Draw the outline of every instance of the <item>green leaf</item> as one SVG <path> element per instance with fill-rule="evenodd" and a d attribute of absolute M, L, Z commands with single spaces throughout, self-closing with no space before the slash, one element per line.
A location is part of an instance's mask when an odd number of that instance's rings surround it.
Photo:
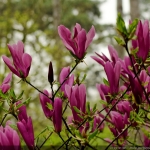
<path fill-rule="evenodd" d="M 52 104 L 47 102 L 47 107 L 50 109 L 48 110 L 53 110 L 53 108 Z"/>
<path fill-rule="evenodd" d="M 80 113 L 80 110 L 75 106 L 73 106 L 74 110 L 78 113 Z"/>
<path fill-rule="evenodd" d="M 116 23 L 117 29 L 121 34 L 122 35 L 127 35 L 127 31 L 124 20 L 122 19 L 124 18 L 122 18 L 120 13 L 118 13 L 117 22 Z"/>
<path fill-rule="evenodd" d="M 103 79 L 103 83 L 108 86 L 109 86 L 109 82 L 104 78 Z"/>
<path fill-rule="evenodd" d="M 132 54 L 135 58 L 137 53 L 139 49 L 138 47 L 136 48 L 131 50 L 131 56 Z"/>
<path fill-rule="evenodd" d="M 10 127 L 16 130 L 18 129 L 16 125 L 13 124 L 9 124 Z"/>
<path fill-rule="evenodd" d="M 90 108 L 90 102 L 87 102 L 86 105 L 86 109 L 88 114 L 90 114 L 91 113 Z"/>
<path fill-rule="evenodd" d="M 16 106 L 17 109 L 24 105 L 25 104 L 21 103 Z"/>
<path fill-rule="evenodd" d="M 49 131 L 53 131 L 54 130 L 54 126 L 47 126 L 47 127 Z"/>
<path fill-rule="evenodd" d="M 17 98 L 17 100 L 21 99 L 23 95 L 24 91 L 23 90 Z"/>
<path fill-rule="evenodd" d="M 74 131 L 77 138 L 79 140 L 83 139 L 83 137 L 82 137 L 80 132 L 78 131 L 80 130 L 76 130 Z"/>
<path fill-rule="evenodd" d="M 97 135 L 98 131 L 99 130 L 95 130 L 93 133 L 88 136 L 88 140 L 90 141 L 92 139 Z"/>
<path fill-rule="evenodd" d="M 0 89 L 0 97 L 4 99 L 7 99 L 7 94 L 4 94 Z"/>
<path fill-rule="evenodd" d="M 135 34 L 136 28 L 139 20 L 137 19 L 136 19 L 130 24 L 129 25 L 128 34 L 129 34 L 128 38 L 131 39 L 132 39 L 132 38 Z"/>
<path fill-rule="evenodd" d="M 125 46 L 125 42 L 123 41 L 124 40 L 116 36 L 114 36 L 114 38 L 118 44 L 118 45 Z"/>
<path fill-rule="evenodd" d="M 97 107 L 97 103 L 95 103 L 93 108 L 93 112 L 95 112 Z"/>
<path fill-rule="evenodd" d="M 24 101 L 26 102 L 23 102 L 23 104 L 28 105 L 31 99 L 32 98 L 29 98 Z"/>
<path fill-rule="evenodd" d="M 16 99 L 16 97 L 15 93 L 13 89 L 10 89 L 10 93 L 9 93 L 12 98 L 15 99 Z"/>
<path fill-rule="evenodd" d="M 82 120 L 84 117 L 82 115 L 78 114 L 78 115 Z"/>
<path fill-rule="evenodd" d="M 104 100 L 100 100 L 100 103 L 106 105 L 107 107 L 108 103 Z"/>
<path fill-rule="evenodd" d="M 87 75 L 85 73 L 81 81 L 81 83 L 84 81 Z"/>

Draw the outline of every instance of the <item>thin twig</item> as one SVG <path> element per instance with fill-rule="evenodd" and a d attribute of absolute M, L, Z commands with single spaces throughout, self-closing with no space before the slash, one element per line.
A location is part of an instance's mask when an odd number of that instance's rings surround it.
<path fill-rule="evenodd" d="M 7 116 L 9 114 L 5 114 L 0 124 L 0 127 Z"/>
<path fill-rule="evenodd" d="M 113 141 L 116 141 L 119 137 L 121 135 L 133 124 L 131 122 L 119 135 L 115 137 L 116 138 L 112 141 L 110 143 L 105 149 L 106 150 L 115 142 Z"/>

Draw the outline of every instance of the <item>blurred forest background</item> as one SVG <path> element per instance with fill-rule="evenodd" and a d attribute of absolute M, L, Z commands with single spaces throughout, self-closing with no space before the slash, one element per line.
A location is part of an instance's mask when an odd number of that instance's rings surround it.
<path fill-rule="evenodd" d="M 87 76 L 85 81 L 88 91 L 88 100 L 99 100 L 99 97 L 93 97 L 91 89 L 95 89 L 96 90 L 95 86 L 96 82 L 100 83 L 103 77 L 101 76 L 102 70 L 89 56 L 94 54 L 94 52 L 98 52 L 104 48 L 100 46 L 101 42 L 104 45 L 113 44 L 118 51 L 120 56 L 122 57 L 125 55 L 121 47 L 117 46 L 112 37 L 116 34 L 114 24 L 100 24 L 101 14 L 102 13 L 100 7 L 105 2 L 111 0 L 0 0 L 0 58 L 3 55 L 11 56 L 7 47 L 7 43 L 12 44 L 17 43 L 18 40 L 22 40 L 25 45 L 25 52 L 29 53 L 32 57 L 32 64 L 28 79 L 32 84 L 41 90 L 50 89 L 49 84 L 47 80 L 48 68 L 49 62 L 52 61 L 54 66 L 55 80 L 58 80 L 59 73 L 63 67 L 72 65 L 74 61 L 70 56 L 68 52 L 63 45 L 58 35 L 57 26 L 61 24 L 65 25 L 68 28 L 72 30 L 75 23 L 79 23 L 88 32 L 92 25 L 94 25 L 96 30 L 96 36 L 94 41 L 88 50 L 89 53 L 85 62 L 86 64 L 81 64 L 74 73 L 77 74 L 82 70 L 80 74 L 81 78 L 83 77 L 86 72 Z M 31 87 L 20 81 L 18 77 L 13 76 L 13 80 L 12 85 L 14 88 L 16 93 L 20 93 L 20 90 L 24 90 L 24 100 L 31 96 L 31 101 L 29 105 L 28 113 L 31 114 L 34 123 L 35 130 L 40 130 L 43 126 L 48 124 L 48 121 L 42 112 L 41 107 L 39 103 L 39 93 Z M 116 11 L 121 13 L 124 18 L 128 18 L 133 19 L 137 18 L 144 19 L 150 19 L 150 7 L 149 9 L 150 0 L 130 0 L 130 12 L 127 14 L 124 13 L 122 0 L 117 0 Z M 9 71 L 7 67 L 1 59 L 0 60 L 0 84 L 6 75 Z"/>

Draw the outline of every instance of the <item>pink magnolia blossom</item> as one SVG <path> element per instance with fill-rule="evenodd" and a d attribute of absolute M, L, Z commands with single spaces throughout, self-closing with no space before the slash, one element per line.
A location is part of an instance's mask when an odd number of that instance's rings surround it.
<path fill-rule="evenodd" d="M 5 93 L 10 89 L 10 85 L 9 82 L 11 81 L 12 77 L 12 73 L 9 73 L 0 86 L 1 91 L 4 93 Z"/>
<path fill-rule="evenodd" d="M 46 97 L 45 94 L 44 96 L 41 92 L 40 95 L 40 102 L 44 113 L 47 118 L 51 118 L 53 115 L 53 108 L 51 110 L 48 108 L 48 104 L 49 104 L 53 107 L 53 103 L 52 102 L 47 96 L 50 96 L 51 96 L 46 89 L 45 91 L 44 89 L 43 93 L 45 93 L 47 95 Z"/>
<path fill-rule="evenodd" d="M 24 44 L 20 41 L 19 40 L 17 44 L 9 45 L 8 43 L 8 47 L 12 57 L 13 61 L 12 63 L 11 61 L 8 57 L 4 56 L 2 56 L 3 60 L 10 70 L 19 77 L 22 78 L 26 78 L 28 76 L 31 64 L 32 59 L 30 55 L 26 53 L 24 53 Z"/>
<path fill-rule="evenodd" d="M 73 115 L 74 121 L 80 122 L 82 119 L 79 117 L 77 112 L 75 111 L 74 106 L 78 108 L 82 113 L 85 113 L 86 109 L 86 105 L 85 107 L 86 101 L 86 89 L 84 84 L 82 84 L 78 85 L 80 86 L 76 85 L 72 87 L 71 87 L 68 85 L 67 84 L 65 88 L 66 92 L 66 93 L 70 103 Z"/>
<path fill-rule="evenodd" d="M 130 113 L 133 109 L 129 101 L 120 101 L 117 105 L 118 111 L 121 113 L 125 114 L 126 112 L 128 119 L 130 117 Z"/>
<path fill-rule="evenodd" d="M 100 123 L 101 123 L 102 119 L 99 115 L 96 115 L 94 118 L 93 127 L 92 128 L 92 132 L 94 132 L 97 128 Z M 104 123 L 102 123 L 102 124 L 99 128 L 98 127 L 99 131 L 103 131 L 104 127 Z"/>
<path fill-rule="evenodd" d="M 93 25 L 90 30 L 86 35 L 86 31 L 85 30 L 81 28 L 80 24 L 76 23 L 75 27 L 74 28 L 74 35 L 72 39 L 71 34 L 71 33 L 69 29 L 62 25 L 58 26 L 58 31 L 59 35 L 63 42 L 66 48 L 74 55 L 79 59 L 83 59 L 85 55 L 86 50 L 92 41 L 95 35 L 95 29 Z"/>
<path fill-rule="evenodd" d="M 113 66 L 111 62 L 106 62 L 105 66 L 104 67 L 108 80 L 109 81 L 110 89 L 111 94 L 114 94 L 118 92 L 119 88 L 119 81 L 121 70 L 121 65 L 119 61 L 118 60 L 114 66 Z"/>
<path fill-rule="evenodd" d="M 111 130 L 115 137 L 119 135 L 124 129 L 126 125 L 127 123 L 128 125 L 128 118 L 126 113 L 123 115 L 116 111 L 111 111 L 110 116 L 111 116 L 111 120 L 113 127 L 109 126 L 110 130 Z M 125 138 L 126 138 L 128 133 L 127 130 L 121 135 Z"/>
<path fill-rule="evenodd" d="M 139 21 L 136 32 L 137 39 L 136 40 L 132 40 L 132 45 L 134 49 L 137 48 L 138 48 L 137 56 L 142 59 L 143 63 L 145 61 L 148 55 L 148 54 L 150 47 L 150 36 L 149 25 L 149 21 L 147 20 L 145 20 L 143 24 L 141 21 Z"/>
<path fill-rule="evenodd" d="M 113 46 L 109 45 L 108 48 L 110 56 L 111 59 L 109 59 L 105 54 L 99 55 L 101 54 L 96 53 L 97 56 L 91 56 L 91 58 L 95 60 L 97 62 L 104 67 L 106 62 L 112 62 L 113 66 L 114 66 L 119 59 L 117 51 L 115 50 Z"/>
<path fill-rule="evenodd" d="M 0 126 L 0 149 L 5 150 L 11 150 L 9 149 L 14 150 L 21 150 L 21 146 L 19 136 L 17 132 L 8 125 L 8 124 L 7 122 L 5 127 Z"/>
<path fill-rule="evenodd" d="M 143 95 L 143 91 L 142 87 L 137 78 L 133 78 L 130 74 L 129 76 L 129 80 L 131 85 L 131 89 L 134 96 L 135 100 L 137 104 L 141 104 Z"/>
<path fill-rule="evenodd" d="M 54 109 L 53 118 L 53 122 L 55 129 L 55 131 L 59 133 L 60 131 L 61 133 L 62 127 L 62 100 L 59 98 L 55 98 L 54 101 Z"/>
<path fill-rule="evenodd" d="M 19 112 L 18 117 L 19 121 L 17 122 L 17 126 L 19 130 L 19 131 L 21 134 L 25 142 L 29 149 L 29 150 L 33 150 L 35 145 L 34 144 L 34 134 L 32 121 L 31 117 L 28 117 L 26 113 L 26 107 L 27 106 L 23 105 L 22 106 L 18 108 Z M 17 105 L 21 103 L 20 101 L 15 104 Z"/>
<path fill-rule="evenodd" d="M 62 91 L 64 92 L 64 96 L 67 96 L 65 91 L 65 87 L 66 85 L 73 86 L 74 80 L 74 75 L 70 75 L 67 79 L 67 77 L 70 72 L 70 67 L 64 67 L 61 71 L 59 78 L 59 81 L 61 85 L 62 83 L 61 90 Z"/>

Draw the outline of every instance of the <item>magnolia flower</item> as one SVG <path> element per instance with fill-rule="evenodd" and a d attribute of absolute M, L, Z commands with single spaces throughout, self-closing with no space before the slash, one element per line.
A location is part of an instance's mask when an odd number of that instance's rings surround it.
<path fill-rule="evenodd" d="M 52 102 L 47 96 L 50 96 L 50 95 L 47 90 L 44 90 L 43 93 L 45 93 L 47 95 L 46 97 L 44 94 L 40 93 L 40 102 L 44 113 L 47 118 L 51 118 L 53 115 L 53 108 L 52 109 L 48 108 L 48 104 L 49 104 L 53 107 L 53 103 Z"/>
<path fill-rule="evenodd" d="M 27 106 L 23 105 L 22 106 L 18 108 L 19 112 L 18 117 L 19 121 L 17 122 L 17 126 L 19 130 L 19 131 L 21 134 L 25 142 L 29 149 L 29 150 L 33 150 L 34 146 L 34 134 L 32 121 L 31 117 L 28 117 L 26 111 L 26 107 Z M 15 104 L 17 105 L 21 103 L 20 101 Z"/>
<path fill-rule="evenodd" d="M 16 131 L 13 129 L 6 123 L 6 126 L 4 127 L 0 126 L 0 149 L 3 150 L 11 150 L 9 149 L 14 150 L 21 150 L 20 140 L 18 135 Z"/>
<path fill-rule="evenodd" d="M 145 61 L 148 55 L 148 54 L 150 47 L 150 38 L 149 25 L 149 21 L 147 20 L 145 20 L 143 24 L 141 23 L 143 22 L 139 21 L 136 32 L 137 39 L 136 40 L 132 40 L 132 45 L 134 49 L 137 48 L 138 48 L 137 56 L 142 59 L 143 63 Z"/>
<path fill-rule="evenodd" d="M 126 124 L 128 124 L 128 118 L 126 113 L 123 115 L 116 111 L 111 111 L 110 115 L 112 126 L 113 124 L 113 127 L 109 126 L 110 130 L 111 130 L 115 137 L 119 135 L 123 130 L 124 129 Z M 127 129 L 122 135 L 125 139 L 127 136 L 127 132 L 128 134 Z"/>
<path fill-rule="evenodd" d="M 28 76 L 31 64 L 32 59 L 30 55 L 26 53 L 24 53 L 24 44 L 20 41 L 19 40 L 17 44 L 9 45 L 8 43 L 8 47 L 12 57 L 13 61 L 12 63 L 11 61 L 8 57 L 4 56 L 2 56 L 3 60 L 7 66 L 8 66 L 11 71 L 19 77 L 22 78 L 26 78 Z"/>
<path fill-rule="evenodd" d="M 118 111 L 124 114 L 125 113 L 127 113 L 128 119 L 130 117 L 130 113 L 133 109 L 131 106 L 130 102 L 128 101 L 119 101 L 119 103 L 117 105 Z"/>
<path fill-rule="evenodd" d="M 4 93 L 5 93 L 10 89 L 10 85 L 9 82 L 11 81 L 12 77 L 12 73 L 9 73 L 0 86 L 1 91 Z"/>
<path fill-rule="evenodd" d="M 114 66 L 119 59 L 117 51 L 115 50 L 113 46 L 109 45 L 108 44 L 108 48 L 111 60 L 104 54 L 100 55 L 101 54 L 96 53 L 97 56 L 91 56 L 91 58 L 95 60 L 97 62 L 104 67 L 107 61 L 112 62 L 113 66 Z"/>
<path fill-rule="evenodd" d="M 86 109 L 86 105 L 85 107 L 86 101 L 86 89 L 84 84 L 82 84 L 78 85 L 80 86 L 76 85 L 72 87 L 71 87 L 68 85 L 65 86 L 66 93 L 70 103 L 73 115 L 74 121 L 80 122 L 82 119 L 77 115 L 79 114 L 75 111 L 74 107 L 78 108 L 78 110 L 79 110 L 83 113 L 85 113 Z"/>
<path fill-rule="evenodd" d="M 62 127 L 62 100 L 59 98 L 55 98 L 54 101 L 54 109 L 53 118 L 53 122 L 55 129 L 55 131 L 59 133 L 60 131 L 61 133 Z"/>
<path fill-rule="evenodd" d="M 67 77 L 70 72 L 70 67 L 64 67 L 61 71 L 59 78 L 59 81 L 61 85 L 62 83 L 61 90 L 62 91 L 64 92 L 64 96 L 67 96 L 65 90 L 65 85 L 73 86 L 74 80 L 74 75 L 70 75 L 67 79 Z"/>
<path fill-rule="evenodd" d="M 102 119 L 99 115 L 96 115 L 94 118 L 93 127 L 92 128 L 92 132 L 94 132 L 97 128 L 100 123 L 101 123 Z M 102 124 L 99 128 L 98 127 L 99 131 L 103 131 L 104 127 L 104 123 L 102 123 Z"/>
<path fill-rule="evenodd" d="M 104 67 L 109 83 L 110 89 L 111 94 L 114 94 L 118 92 L 119 88 L 119 81 L 121 70 L 121 65 L 119 61 L 118 60 L 114 66 L 113 66 L 111 62 L 106 62 L 105 66 Z"/>
<path fill-rule="evenodd" d="M 135 101 L 137 104 L 141 104 L 143 95 L 143 90 L 141 85 L 137 79 L 138 78 L 133 78 L 130 74 L 129 76 L 129 80 L 131 85 L 131 89 L 135 99 Z"/>
<path fill-rule="evenodd" d="M 93 25 L 90 30 L 86 35 L 86 33 L 85 29 L 82 29 L 80 25 L 81 24 L 76 23 L 75 27 L 74 28 L 74 35 L 72 39 L 71 34 L 71 33 L 69 29 L 62 25 L 58 26 L 58 33 L 63 42 L 63 43 L 68 50 L 76 57 L 79 59 L 83 59 L 85 55 L 86 50 L 92 41 L 95 35 L 95 29 Z"/>

